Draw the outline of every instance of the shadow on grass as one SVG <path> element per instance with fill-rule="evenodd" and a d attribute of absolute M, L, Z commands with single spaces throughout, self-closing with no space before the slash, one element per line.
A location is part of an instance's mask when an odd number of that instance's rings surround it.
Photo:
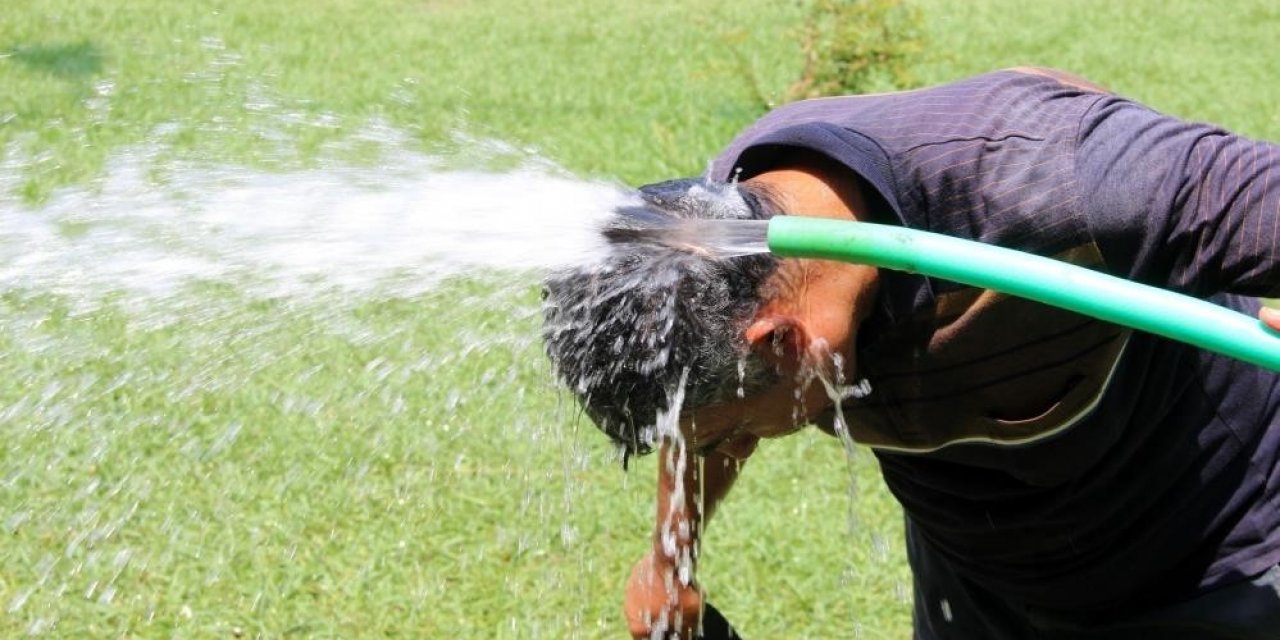
<path fill-rule="evenodd" d="M 84 80 L 101 71 L 103 66 L 103 56 L 100 48 L 89 42 L 82 41 L 68 44 L 51 44 L 19 45 L 9 49 L 9 59 L 33 71 L 42 72 L 67 80 Z"/>

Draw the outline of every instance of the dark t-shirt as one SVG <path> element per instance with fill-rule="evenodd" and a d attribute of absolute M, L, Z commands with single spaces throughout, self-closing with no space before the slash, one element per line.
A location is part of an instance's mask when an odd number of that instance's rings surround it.
<path fill-rule="evenodd" d="M 1280 440 L 1278 374 L 1166 340 L 1031 302 L 917 275 L 884 271 L 878 305 L 859 333 L 858 374 L 871 383 L 871 396 L 844 405 L 855 438 L 875 448 L 885 480 L 927 543 L 974 581 L 1027 604 L 1066 611 L 1173 600 L 1260 572 L 1280 561 Z M 1204 297 L 1249 314 L 1257 313 L 1256 295 L 1280 295 L 1280 147 L 1165 116 L 1060 72 L 1010 69 L 931 89 L 881 95 L 819 99 L 779 107 L 740 135 L 712 166 L 711 177 L 722 180 L 759 174 L 790 147 L 822 152 L 860 175 L 884 220 L 1054 257 L 1131 279 Z"/>

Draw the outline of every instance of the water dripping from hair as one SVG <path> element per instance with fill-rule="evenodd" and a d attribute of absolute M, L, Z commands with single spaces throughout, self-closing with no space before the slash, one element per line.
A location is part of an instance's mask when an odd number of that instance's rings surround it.
<path fill-rule="evenodd" d="M 841 354 L 834 352 L 831 356 L 834 372 L 834 380 L 820 374 L 819 379 L 832 403 L 834 410 L 834 419 L 833 430 L 840 441 L 845 454 L 847 482 L 847 525 L 849 538 L 853 539 L 860 528 L 856 508 L 858 482 L 856 473 L 857 449 L 843 412 L 843 401 L 850 399 L 867 397 L 871 392 L 871 386 L 868 380 L 862 379 L 851 385 L 846 382 L 844 369 L 845 359 Z"/>
<path fill-rule="evenodd" d="M 667 411 L 659 411 L 656 417 L 654 432 L 655 445 L 668 444 L 665 455 L 658 461 L 674 479 L 661 529 L 661 544 L 663 553 L 676 561 L 675 569 L 662 576 L 668 594 L 677 594 L 676 585 L 688 586 L 694 582 L 694 564 L 700 550 L 700 542 L 695 538 L 692 546 L 680 550 L 678 538 L 690 536 L 688 519 L 683 519 L 676 523 L 678 513 L 686 499 L 686 488 L 684 480 L 690 464 L 701 465 L 701 459 L 691 455 L 687 441 L 679 427 L 679 419 L 685 398 L 689 372 L 688 368 L 684 368 L 675 389 L 667 389 L 668 405 Z M 651 622 L 655 637 L 665 637 L 668 630 L 682 628 L 681 613 L 677 610 L 674 619 L 667 619 L 665 611 L 662 618 Z M 694 498 L 698 512 L 702 513 L 702 487 L 695 488 Z M 698 479 L 703 476 L 699 468 Z"/>

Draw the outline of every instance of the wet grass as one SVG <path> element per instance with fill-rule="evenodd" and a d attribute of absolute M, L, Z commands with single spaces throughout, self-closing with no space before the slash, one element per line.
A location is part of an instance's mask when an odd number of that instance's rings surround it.
<path fill-rule="evenodd" d="M 647 547 L 653 475 L 646 460 L 625 476 L 598 436 L 554 390 L 539 350 L 532 277 L 500 285 L 458 281 L 414 299 L 253 299 L 226 285 L 197 285 L 168 307 L 141 308 L 123 297 L 94 307 L 46 292 L 10 288 L 0 298 L 0 630 L 4 637 L 357 637 L 556 638 L 621 636 L 619 600 L 628 565 Z M 465 148 L 456 134 L 531 147 L 578 174 L 640 182 L 699 172 L 716 148 L 759 113 L 742 60 L 766 90 L 781 93 L 799 65 L 793 43 L 798 5 L 750 0 L 730 3 L 489 1 L 189 2 L 9 0 L 0 26 L 0 187 L 34 204 L 64 185 L 92 182 L 119 148 L 151 145 L 158 177 L 178 160 L 288 168 L 324 157 L 371 161 L 359 137 L 372 126 L 406 134 L 417 147 L 484 165 L 494 154 Z M 878 482 L 872 457 L 859 455 L 852 524 L 844 457 L 837 443 L 809 433 L 764 447 L 711 529 L 704 575 L 713 599 L 751 637 L 907 637 L 909 590 L 897 508 Z M 1172 112 L 1280 140 L 1280 92 L 1267 69 L 1269 45 L 1280 32 L 1270 2 L 1042 2 L 921 0 L 934 44 L 917 75 L 928 83 L 1017 63 L 1066 67 Z"/>
<path fill-rule="evenodd" d="M 58 637 L 372 637 L 609 637 L 616 633 L 618 584 L 628 559 L 643 548 L 651 495 L 647 472 L 625 477 L 593 431 L 553 391 L 536 342 L 537 319 L 526 311 L 537 307 L 531 289 L 456 281 L 417 299 L 345 303 L 334 297 L 307 302 L 245 299 L 224 285 L 195 287 L 183 308 L 140 310 L 113 303 L 82 311 L 58 296 L 14 291 L 0 301 L 4 327 L 5 431 L 0 492 L 6 550 L 0 557 L 0 625 L 8 635 L 49 633 Z M 792 622 L 792 631 L 881 625 L 881 596 L 902 590 L 901 564 L 881 523 L 895 521 L 888 503 L 866 498 L 859 516 L 876 524 L 851 530 L 843 516 L 847 486 L 837 472 L 816 497 L 808 478 L 744 484 L 754 503 L 719 522 L 707 569 L 725 576 L 709 582 L 738 618 Z M 771 477 L 823 460 L 840 470 L 839 448 L 806 436 L 760 467 Z M 860 465 L 869 487 L 875 465 Z M 829 554 L 817 571 L 815 552 Z"/>
<path fill-rule="evenodd" d="M 252 636 L 351 637 L 402 633 L 415 637 L 485 636 L 504 629 L 518 637 L 540 624 L 549 635 L 562 614 L 583 615 L 581 564 L 591 548 L 607 547 L 599 501 L 575 499 L 584 488 L 617 479 L 611 468 L 592 464 L 564 423 L 531 339 L 536 326 L 527 313 L 510 331 L 500 310 L 530 307 L 529 293 L 458 283 L 421 298 L 346 305 L 334 298 L 308 303 L 244 300 L 220 287 L 204 288 L 192 297 L 218 300 L 160 314 L 110 305 L 79 313 L 54 296 L 10 294 L 4 301 L 5 359 L 6 398 L 3 498 L 6 552 L 0 555 L 0 590 L 8 636 L 53 625 L 60 637 Z M 426 322 L 414 320 L 422 308 L 455 308 Z M 544 609 L 536 616 L 521 611 L 535 602 Z M 467 330 L 440 332 L 437 321 Z"/>

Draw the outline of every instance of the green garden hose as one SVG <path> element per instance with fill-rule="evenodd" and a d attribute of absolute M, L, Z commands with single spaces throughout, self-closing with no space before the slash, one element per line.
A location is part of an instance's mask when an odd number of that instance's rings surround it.
<path fill-rule="evenodd" d="M 769 221 L 767 239 L 769 251 L 781 257 L 821 258 L 917 273 L 1026 298 L 1117 324 L 1155 334 L 1280 372 L 1280 337 L 1256 319 L 1206 301 L 1130 281 L 1049 258 L 929 232 L 879 224 L 795 216 L 778 216 Z"/>

